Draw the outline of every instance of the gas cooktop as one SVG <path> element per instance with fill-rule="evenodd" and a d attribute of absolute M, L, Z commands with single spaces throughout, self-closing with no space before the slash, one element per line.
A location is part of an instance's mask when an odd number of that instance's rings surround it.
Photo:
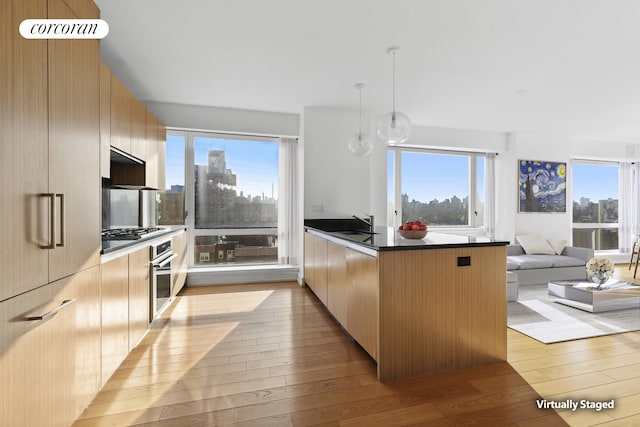
<path fill-rule="evenodd" d="M 102 240 L 134 240 L 141 239 L 143 235 L 155 232 L 162 229 L 158 227 L 133 227 L 131 228 L 120 228 L 108 229 L 102 230 Z"/>

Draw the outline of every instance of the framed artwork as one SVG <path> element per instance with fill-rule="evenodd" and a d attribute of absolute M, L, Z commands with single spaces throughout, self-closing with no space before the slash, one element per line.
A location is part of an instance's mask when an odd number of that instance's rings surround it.
<path fill-rule="evenodd" d="M 524 160 L 518 160 L 519 172 L 519 201 L 518 212 L 523 213 L 566 213 L 566 163 L 559 162 Z"/>

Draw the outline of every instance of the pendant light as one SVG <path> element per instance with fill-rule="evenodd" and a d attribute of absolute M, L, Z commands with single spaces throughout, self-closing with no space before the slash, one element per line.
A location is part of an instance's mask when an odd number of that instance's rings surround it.
<path fill-rule="evenodd" d="M 370 153 L 373 147 L 372 141 L 368 134 L 362 134 L 362 90 L 365 84 L 359 83 L 354 86 L 354 87 L 359 90 L 359 124 L 358 133 L 353 135 L 348 141 L 348 147 L 352 153 L 358 157 L 363 157 Z"/>
<path fill-rule="evenodd" d="M 393 72 L 392 95 L 392 111 L 382 117 L 377 129 L 377 134 L 382 140 L 391 145 L 405 142 L 409 139 L 411 132 L 411 123 L 408 117 L 404 114 L 395 110 L 395 55 L 399 52 L 399 48 L 395 47 L 391 47 L 386 51 L 393 56 Z"/>

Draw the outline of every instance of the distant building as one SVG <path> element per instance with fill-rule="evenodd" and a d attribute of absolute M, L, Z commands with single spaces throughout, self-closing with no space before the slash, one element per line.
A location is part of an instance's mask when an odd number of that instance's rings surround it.
<path fill-rule="evenodd" d="M 194 170 L 195 192 L 195 214 L 196 228 L 231 228 L 254 227 L 277 227 L 277 202 L 273 199 L 267 199 L 263 196 L 246 197 L 242 191 L 238 196 L 237 187 L 237 176 L 226 165 L 225 151 L 221 150 L 208 150 L 208 163 L 204 165 L 196 165 Z"/>

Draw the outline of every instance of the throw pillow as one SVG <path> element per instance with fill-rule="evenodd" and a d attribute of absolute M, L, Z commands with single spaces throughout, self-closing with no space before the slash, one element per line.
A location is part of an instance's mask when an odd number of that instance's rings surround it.
<path fill-rule="evenodd" d="M 567 242 L 566 240 L 561 240 L 547 239 L 548 242 L 555 252 L 555 254 L 560 255 L 563 251 L 566 246 Z"/>
<path fill-rule="evenodd" d="M 539 254 L 543 254 L 554 255 L 556 254 L 554 250 L 548 242 L 540 235 L 520 235 L 515 238 L 523 248 L 526 254 L 532 255 Z"/>

